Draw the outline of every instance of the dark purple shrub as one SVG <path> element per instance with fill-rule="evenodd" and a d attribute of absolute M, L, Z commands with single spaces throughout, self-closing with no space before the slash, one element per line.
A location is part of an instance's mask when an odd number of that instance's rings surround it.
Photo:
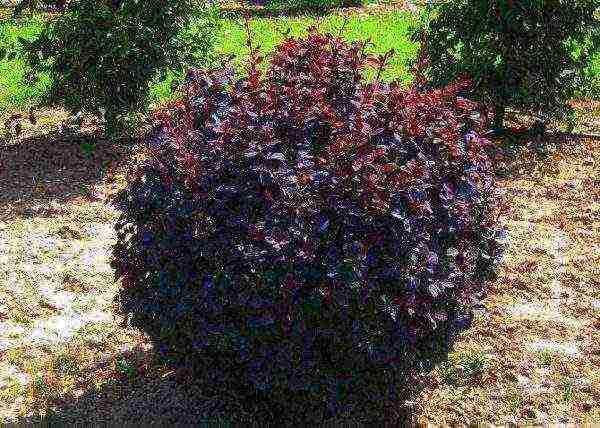
<path fill-rule="evenodd" d="M 113 265 L 123 284 L 118 297 L 121 312 L 130 316 L 132 324 L 148 333 L 173 363 L 199 362 L 219 376 L 235 367 L 246 367 L 250 382 L 259 389 L 284 388 L 309 390 L 351 379 L 357 384 L 381 384 L 384 373 L 389 386 L 420 370 L 428 370 L 448 349 L 455 334 L 469 326 L 472 305 L 480 299 L 500 257 L 493 176 L 486 149 L 489 143 L 477 135 L 485 125 L 475 106 L 457 95 L 469 82 L 425 93 L 376 82 L 363 83 L 360 73 L 365 64 L 383 64 L 386 58 L 366 58 L 360 44 L 348 45 L 338 39 L 312 31 L 306 39 L 288 39 L 279 47 L 264 78 L 256 68 L 260 58 L 254 55 L 247 78 L 236 81 L 231 70 L 189 71 L 182 100 L 155 115 L 161 124 L 149 139 L 152 156 L 133 173 L 131 183 L 116 199 L 121 210 Z"/>

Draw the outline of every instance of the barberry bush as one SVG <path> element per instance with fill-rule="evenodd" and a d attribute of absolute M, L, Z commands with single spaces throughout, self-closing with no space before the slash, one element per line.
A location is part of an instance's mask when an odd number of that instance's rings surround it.
<path fill-rule="evenodd" d="M 63 105 L 73 113 L 84 112 L 103 115 L 110 133 L 116 129 L 119 116 L 132 112 L 144 111 L 148 105 L 149 85 L 157 76 L 170 70 L 183 72 L 189 65 L 200 66 L 211 60 L 212 38 L 219 22 L 214 8 L 206 6 L 203 2 L 184 0 L 161 0 L 149 2 L 137 0 L 71 0 L 66 5 L 62 1 L 63 11 L 54 18 L 48 20 L 41 34 L 32 42 L 22 41 L 28 62 L 36 72 L 48 72 L 53 83 L 43 103 Z"/>
<path fill-rule="evenodd" d="M 250 385 L 268 391 L 334 391 L 345 381 L 394 395 L 394 387 L 419 371 L 431 369 L 439 355 L 446 354 L 456 334 L 469 326 L 474 305 L 485 295 L 486 282 L 493 280 L 502 249 L 496 217 L 497 200 L 486 140 L 479 136 L 487 121 L 475 104 L 460 97 L 468 81 L 423 93 L 394 84 L 362 81 L 361 71 L 370 64 L 381 74 L 389 55 L 376 58 L 365 55 L 362 43 L 349 44 L 311 28 L 308 38 L 286 40 L 275 52 L 265 76 L 257 69 L 261 58 L 254 51 L 246 78 L 236 78 L 232 70 L 188 71 L 183 99 L 154 114 L 159 124 L 148 140 L 148 159 L 132 170 L 130 183 L 113 202 L 121 209 L 112 264 L 123 284 L 117 297 L 118 310 L 153 339 L 158 350 L 175 365 L 195 363 L 219 378 L 235 368 L 244 367 Z"/>
<path fill-rule="evenodd" d="M 426 21 L 422 36 L 422 68 L 430 87 L 442 87 L 463 74 L 469 75 L 475 82 L 470 98 L 483 103 L 496 111 L 495 127 L 502 128 L 508 108 L 537 117 L 540 122 L 545 123 L 552 119 L 571 119 L 574 112 L 566 102 L 582 91 L 587 82 L 586 73 L 591 57 L 600 50 L 600 2 L 596 0 L 461 0 L 431 3 L 426 13 L 430 17 Z"/>

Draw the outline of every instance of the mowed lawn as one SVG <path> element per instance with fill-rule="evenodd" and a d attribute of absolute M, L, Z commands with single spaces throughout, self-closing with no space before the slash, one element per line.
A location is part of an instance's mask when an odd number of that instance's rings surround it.
<path fill-rule="evenodd" d="M 349 41 L 370 39 L 371 43 L 367 49 L 369 53 L 382 54 L 393 48 L 395 52 L 387 70 L 382 77 L 387 80 L 397 79 L 407 83 L 411 77 L 408 67 L 409 60 L 416 55 L 418 44 L 412 43 L 409 38 L 409 26 L 416 18 L 408 12 L 395 10 L 367 13 L 351 12 L 344 27 L 344 13 L 335 11 L 323 17 L 309 16 L 265 18 L 257 17 L 251 19 L 250 24 L 254 44 L 259 46 L 261 53 L 268 57 L 279 43 L 285 39 L 286 32 L 295 37 L 307 34 L 309 26 L 318 25 L 321 30 L 339 34 L 342 27 L 341 36 Z M 18 36 L 31 40 L 42 30 L 44 16 L 35 14 L 16 23 L 8 20 L 0 24 L 0 83 L 0 112 L 25 109 L 35 104 L 49 87 L 51 82 L 47 75 L 42 75 L 36 83 L 28 82 L 26 76 L 30 71 L 22 57 L 18 55 L 14 58 L 7 58 L 4 52 L 14 51 L 14 47 L 18 45 Z M 243 17 L 225 19 L 220 31 L 216 36 L 215 52 L 224 57 L 234 55 L 233 64 L 241 73 L 249 52 L 246 43 L 246 33 Z M 176 74 L 171 73 L 163 80 L 156 79 L 151 88 L 151 104 L 155 105 L 173 98 L 170 85 Z M 373 70 L 367 70 L 365 77 L 370 79 L 374 74 Z"/>
<path fill-rule="evenodd" d="M 28 107 L 36 102 L 51 84 L 50 80 L 47 75 L 41 76 L 37 83 L 27 82 L 26 76 L 31 71 L 23 59 L 15 49 L 18 44 L 19 37 L 32 41 L 43 30 L 44 16 L 37 15 L 15 22 L 0 14 L 0 116 L 6 111 Z M 10 57 L 9 52 L 16 53 L 15 59 Z"/>
<path fill-rule="evenodd" d="M 418 44 L 410 41 L 410 27 L 418 17 L 407 11 L 390 9 L 386 10 L 360 11 L 354 9 L 349 12 L 334 11 L 324 16 L 306 16 L 255 17 L 251 19 L 250 26 L 254 43 L 267 58 L 287 35 L 297 37 L 307 34 L 308 28 L 316 24 L 322 31 L 341 35 L 346 41 L 370 40 L 367 52 L 375 54 L 382 54 L 393 48 L 395 52 L 382 76 L 384 80 L 397 80 L 408 84 L 412 78 L 409 67 L 409 61 L 417 55 Z M 30 41 L 41 32 L 45 16 L 39 14 L 27 17 L 15 22 L 0 14 L 4 22 L 0 22 L 0 114 L 18 110 L 24 110 L 37 103 L 52 83 L 47 75 L 39 75 L 36 82 L 28 79 L 29 69 L 17 48 L 19 36 Z M 225 18 L 221 28 L 215 36 L 215 52 L 224 58 L 233 55 L 233 66 L 242 73 L 249 52 L 246 43 L 246 33 L 243 17 Z M 165 77 L 156 79 L 151 86 L 150 95 L 151 108 L 176 96 L 171 90 L 171 82 L 178 76 L 174 73 L 170 73 Z M 600 88 L 600 53 L 597 53 L 588 69 L 595 82 L 594 87 Z M 600 95 L 600 89 L 582 88 L 583 95 Z M 364 78 L 371 79 L 374 75 L 374 70 L 366 70 Z M 7 54 L 12 51 L 18 53 L 13 59 Z M 262 66 L 267 67 L 268 61 Z"/>

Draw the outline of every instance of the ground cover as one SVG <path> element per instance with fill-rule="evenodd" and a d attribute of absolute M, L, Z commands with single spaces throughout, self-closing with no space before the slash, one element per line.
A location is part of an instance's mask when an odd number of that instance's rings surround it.
<path fill-rule="evenodd" d="M 62 414 L 63 421 L 105 420 L 110 421 L 185 422 L 193 417 L 234 422 L 246 418 L 260 422 L 259 410 L 242 409 L 243 399 L 167 371 L 154 356 L 147 339 L 112 316 L 111 305 L 116 288 L 108 262 L 110 246 L 114 241 L 115 210 L 105 203 L 107 196 L 126 184 L 125 165 L 144 156 L 141 145 L 109 146 L 85 156 L 80 147 L 100 135 L 91 125 L 80 134 L 69 136 L 51 130 L 50 121 L 60 113 L 49 111 L 15 143 L 1 148 L 4 169 L 0 170 L 0 182 L 8 184 L 0 202 L 3 214 L 0 223 L 0 362 L 0 414 L 5 422 L 21 414 L 29 422 L 38 413 L 48 422 Z M 509 250 L 499 278 L 485 303 L 487 315 L 478 314 L 472 329 L 463 334 L 448 361 L 433 372 L 421 394 L 406 405 L 413 422 L 441 424 L 458 423 L 591 423 L 600 420 L 600 343 L 598 319 L 600 308 L 599 259 L 600 237 L 599 209 L 600 162 L 598 140 L 572 140 L 547 146 L 550 154 L 545 160 L 525 150 L 508 164 L 500 183 L 507 208 L 500 217 L 509 230 Z M 582 132 L 598 132 L 598 104 L 579 102 L 581 120 L 577 128 Z M 401 402 L 390 407 L 399 412 Z"/>

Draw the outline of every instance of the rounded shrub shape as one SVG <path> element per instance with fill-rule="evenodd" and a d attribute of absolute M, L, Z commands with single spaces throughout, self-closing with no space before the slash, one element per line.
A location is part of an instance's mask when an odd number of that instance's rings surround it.
<path fill-rule="evenodd" d="M 159 0 L 150 2 L 138 0 L 70 0 L 63 12 L 46 23 L 40 35 L 34 41 L 23 43 L 29 64 L 38 72 L 48 72 L 53 82 L 44 102 L 53 103 L 60 102 L 73 113 L 81 111 L 97 114 L 103 114 L 110 132 L 117 129 L 118 117 L 129 112 L 143 111 L 147 107 L 151 82 L 160 75 L 171 71 L 183 73 L 187 67 L 211 61 L 212 34 L 218 27 L 215 10 L 202 3 L 186 0 Z"/>
<path fill-rule="evenodd" d="M 149 158 L 131 173 L 132 180 L 115 201 L 122 211 L 117 227 L 118 239 L 112 264 L 123 283 L 117 298 L 120 312 L 130 317 L 131 324 L 145 331 L 173 364 L 197 363 L 213 370 L 213 376 L 244 366 L 249 381 L 258 389 L 308 390 L 373 379 L 372 385 L 393 384 L 419 371 L 431 369 L 437 356 L 446 353 L 456 333 L 469 326 L 473 306 L 484 294 L 486 281 L 492 280 L 501 251 L 495 215 L 496 199 L 486 141 L 476 134 L 484 124 L 475 106 L 457 95 L 467 83 L 425 93 L 391 84 L 362 82 L 361 71 L 368 64 L 381 64 L 386 58 L 365 57 L 362 44 L 348 44 L 312 29 L 307 39 L 287 39 L 275 53 L 265 77 L 256 69 L 261 58 L 253 54 L 247 78 L 236 80 L 232 70 L 189 71 L 182 100 L 155 114 L 161 124 L 148 140 Z"/>
<path fill-rule="evenodd" d="M 586 87 L 586 70 L 590 64 L 590 60 L 600 45 L 600 11 L 598 0 L 460 0 L 431 3 L 426 13 L 431 15 L 426 24 L 424 34 L 414 33 L 422 37 L 421 66 L 425 75 L 433 86 L 444 86 L 464 73 L 472 77 L 476 83 L 471 95 L 473 99 L 495 109 L 497 127 L 503 127 L 506 107 L 538 115 L 544 120 L 554 118 L 569 118 L 574 113 L 566 102 Z"/>

